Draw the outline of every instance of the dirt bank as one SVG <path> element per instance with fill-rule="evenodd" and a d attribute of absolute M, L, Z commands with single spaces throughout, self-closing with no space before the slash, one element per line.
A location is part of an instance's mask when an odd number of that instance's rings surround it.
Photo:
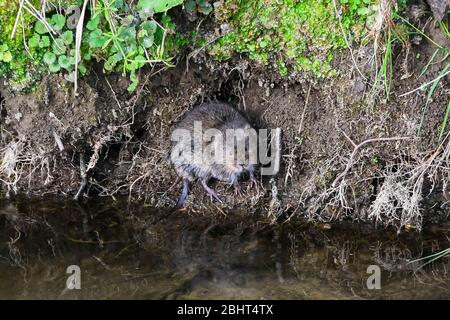
<path fill-rule="evenodd" d="M 173 69 L 147 70 L 140 73 L 141 82 L 135 93 L 129 94 L 127 90 L 128 81 L 119 75 L 104 75 L 100 67 L 81 81 L 78 95 L 74 97 L 71 85 L 56 76 L 47 76 L 34 93 L 23 96 L 15 96 L 2 89 L 0 150 L 2 161 L 0 169 L 0 187 L 3 194 L 21 193 L 44 196 L 48 194 L 75 196 L 85 175 L 88 187 L 83 191 L 84 197 L 129 195 L 131 199 L 158 207 L 171 207 L 175 202 L 181 186 L 167 159 L 171 128 L 189 108 L 203 101 L 225 101 L 233 103 L 259 128 L 281 128 L 283 152 L 281 170 L 275 177 L 261 177 L 264 188 L 258 191 L 251 190 L 243 197 L 235 198 L 228 186 L 219 183 L 215 185 L 225 204 L 212 203 L 197 185 L 188 199 L 189 214 L 231 214 L 237 210 L 266 215 L 273 220 L 304 216 L 315 221 L 349 218 L 374 221 L 378 223 L 420 228 L 423 219 L 437 221 L 447 218 L 449 211 L 447 183 L 450 166 L 450 143 L 446 136 L 439 140 L 439 131 L 450 95 L 448 87 L 449 75 L 444 76 L 435 89 L 432 100 L 426 103 L 426 91 L 420 90 L 402 95 L 436 78 L 448 62 L 440 52 L 424 74 L 419 76 L 436 47 L 424 37 L 407 47 L 394 49 L 391 93 L 387 100 L 383 83 L 374 81 L 374 46 L 354 48 L 352 52 L 344 52 L 333 62 L 340 74 L 328 80 L 317 80 L 302 76 L 283 78 L 271 70 L 254 64 L 241 55 L 225 63 L 217 63 L 201 50 L 193 57 L 187 51 Z M 435 41 L 449 49 L 450 41 L 434 23 L 428 23 L 425 30 Z M 80 167 L 80 157 L 85 165 Z"/>

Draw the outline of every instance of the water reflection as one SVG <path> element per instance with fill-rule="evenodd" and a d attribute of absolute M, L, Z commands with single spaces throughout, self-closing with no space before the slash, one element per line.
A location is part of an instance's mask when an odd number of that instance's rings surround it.
<path fill-rule="evenodd" d="M 271 225 L 261 216 L 246 216 L 233 211 L 226 217 L 219 215 L 208 217 L 185 213 L 168 215 L 163 211 L 130 204 L 125 201 L 93 200 L 83 204 L 71 201 L 17 199 L 0 202 L 0 298 L 24 299 L 41 298 L 80 299 L 220 299 L 379 299 L 450 298 L 449 259 L 440 260 L 418 270 L 419 263 L 408 263 L 412 260 L 449 246 L 450 225 L 431 226 L 421 234 L 409 233 L 398 236 L 395 232 L 343 223 L 321 226 L 302 223 Z M 81 269 L 81 290 L 66 290 L 67 270 L 68 265 L 78 265 Z M 368 276 L 367 269 L 369 265 L 378 265 L 381 271 L 381 290 L 368 290 L 366 283 Z"/>

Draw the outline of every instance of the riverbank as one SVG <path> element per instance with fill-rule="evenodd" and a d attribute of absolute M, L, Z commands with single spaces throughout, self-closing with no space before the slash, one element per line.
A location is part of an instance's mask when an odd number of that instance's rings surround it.
<path fill-rule="evenodd" d="M 433 223 L 447 220 L 450 211 L 447 187 L 450 151 L 446 113 L 450 95 L 447 84 L 450 80 L 448 52 L 450 39 L 443 28 L 426 12 L 416 17 L 411 9 L 407 18 L 419 26 L 422 33 L 407 33 L 409 38 L 405 45 L 384 46 L 380 53 L 373 42 L 337 52 L 331 63 L 337 75 L 323 79 L 299 72 L 286 77 L 266 65 L 257 63 L 245 53 L 236 53 L 227 61 L 218 61 L 203 47 L 187 47 L 177 58 L 175 67 L 159 66 L 145 67 L 139 71 L 140 82 L 134 92 L 127 91 L 131 81 L 119 74 L 105 74 L 102 63 L 94 64 L 90 74 L 78 80 L 78 93 L 74 96 L 73 85 L 60 74 L 47 75 L 32 93 L 17 95 L 5 85 L 1 87 L 0 190 L 4 196 L 16 194 L 45 197 L 51 195 L 72 198 L 85 183 L 81 197 L 107 197 L 115 199 L 126 195 L 130 200 L 157 208 L 170 208 L 175 204 L 181 185 L 167 158 L 171 129 L 183 113 L 202 101 L 223 101 L 233 103 L 258 128 L 282 128 L 282 146 L 281 171 L 274 177 L 260 177 L 263 188 L 249 191 L 243 197 L 236 197 L 227 185 L 217 183 L 215 187 L 225 200 L 224 204 L 212 203 L 199 187 L 195 187 L 187 202 L 188 211 L 199 216 L 230 215 L 233 211 L 268 216 L 271 221 L 286 221 L 300 217 L 319 222 L 347 220 L 394 226 L 400 230 L 422 228 L 423 221 Z M 201 30 L 205 36 L 214 32 L 218 22 L 210 16 Z M 180 12 L 177 21 L 180 29 L 194 26 Z M 380 67 L 384 61 L 393 65 L 385 78 L 380 80 Z M 391 57 L 385 60 L 388 49 Z"/>

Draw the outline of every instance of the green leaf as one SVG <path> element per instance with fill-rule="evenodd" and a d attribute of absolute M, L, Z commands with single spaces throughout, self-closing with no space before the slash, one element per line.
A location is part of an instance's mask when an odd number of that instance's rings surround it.
<path fill-rule="evenodd" d="M 357 13 L 360 15 L 365 15 L 369 14 L 370 11 L 369 8 L 366 7 L 362 7 L 358 9 Z"/>
<path fill-rule="evenodd" d="M 205 15 L 208 15 L 213 9 L 212 5 L 208 2 L 205 0 L 197 0 L 198 6 L 198 11 L 201 13 Z"/>
<path fill-rule="evenodd" d="M 117 53 L 115 54 L 110 56 L 106 62 L 105 61 L 104 68 L 108 71 L 112 71 L 118 62 L 122 60 L 122 56 L 121 53 Z"/>
<path fill-rule="evenodd" d="M 10 51 L 7 51 L 3 53 L 2 56 L 1 60 L 7 63 L 11 61 L 12 61 L 12 55 Z"/>
<path fill-rule="evenodd" d="M 134 26 L 130 26 L 130 27 L 125 28 L 120 32 L 119 37 L 125 41 L 129 43 L 135 41 L 136 37 L 136 30 Z"/>
<path fill-rule="evenodd" d="M 37 21 L 35 25 L 35 31 L 39 34 L 43 34 L 48 33 L 48 29 L 47 28 L 41 21 Z"/>
<path fill-rule="evenodd" d="M 67 31 L 63 33 L 61 37 L 66 45 L 69 45 L 73 43 L 73 32 L 71 31 Z"/>
<path fill-rule="evenodd" d="M 33 35 L 28 41 L 28 46 L 31 48 L 35 48 L 39 46 L 40 40 L 40 36 L 37 34 L 33 34 Z"/>
<path fill-rule="evenodd" d="M 148 48 L 149 48 L 153 45 L 154 41 L 154 36 L 152 35 L 153 36 L 144 37 L 141 42 L 143 47 Z"/>
<path fill-rule="evenodd" d="M 70 82 L 75 82 L 75 71 L 73 71 L 69 73 L 64 76 L 65 79 Z"/>
<path fill-rule="evenodd" d="M 144 56 L 140 55 L 136 56 L 134 60 L 137 64 L 137 68 L 142 68 L 140 67 L 144 66 L 147 61 L 147 60 Z"/>
<path fill-rule="evenodd" d="M 86 28 L 91 31 L 92 31 L 98 28 L 99 21 L 99 17 L 98 15 L 93 18 L 92 17 L 86 25 Z"/>
<path fill-rule="evenodd" d="M 57 38 L 53 43 L 52 48 L 54 53 L 57 55 L 65 54 L 66 50 L 66 48 L 64 44 L 64 42 L 61 38 Z"/>
<path fill-rule="evenodd" d="M 50 52 L 46 52 L 43 57 L 43 61 L 49 65 L 51 65 L 55 63 L 56 59 L 56 55 L 52 52 L 48 51 Z"/>
<path fill-rule="evenodd" d="M 57 31 L 59 31 L 63 29 L 66 20 L 64 15 L 58 14 L 54 14 L 51 19 L 51 24 L 53 28 Z"/>
<path fill-rule="evenodd" d="M 114 0 L 116 1 L 112 1 L 112 4 L 114 8 L 119 9 L 126 9 L 124 8 L 124 4 L 123 0 Z"/>
<path fill-rule="evenodd" d="M 151 12 L 156 13 L 164 12 L 170 9 L 183 3 L 183 0 L 139 0 L 137 6 L 138 11 L 143 10 L 147 10 Z"/>
<path fill-rule="evenodd" d="M 87 61 L 90 61 L 92 56 L 91 53 L 92 52 L 87 51 L 89 52 L 87 52 L 83 55 L 83 59 Z"/>
<path fill-rule="evenodd" d="M 130 78 L 131 82 L 127 89 L 130 92 L 134 91 L 136 88 L 138 84 L 138 78 L 135 72 L 133 72 L 130 74 Z"/>
<path fill-rule="evenodd" d="M 61 68 L 60 69 L 60 65 L 56 62 L 50 65 L 49 66 L 49 71 L 51 72 L 55 72 L 53 73 L 59 72 Z"/>
<path fill-rule="evenodd" d="M 42 36 L 40 41 L 39 44 L 39 48 L 45 48 L 50 46 L 50 38 L 47 36 Z"/>
<path fill-rule="evenodd" d="M 81 75 L 85 75 L 87 71 L 87 69 L 85 65 L 83 64 L 78 64 L 78 69 Z"/>
<path fill-rule="evenodd" d="M 107 42 L 108 38 L 102 34 L 101 30 L 97 29 L 90 33 L 89 38 L 89 44 L 91 48 L 101 48 Z"/>
<path fill-rule="evenodd" d="M 67 70 L 71 69 L 71 67 L 74 63 L 73 58 L 68 57 L 64 55 L 62 55 L 58 57 L 58 63 L 60 67 L 65 69 Z"/>
<path fill-rule="evenodd" d="M 184 2 L 184 7 L 186 11 L 190 13 L 194 13 L 196 9 L 197 5 L 196 6 L 196 1 L 194 0 L 188 0 Z"/>
<path fill-rule="evenodd" d="M 153 21 L 145 21 L 141 23 L 140 28 L 140 32 L 139 34 L 143 36 L 149 36 L 154 34 L 157 28 L 157 24 Z"/>

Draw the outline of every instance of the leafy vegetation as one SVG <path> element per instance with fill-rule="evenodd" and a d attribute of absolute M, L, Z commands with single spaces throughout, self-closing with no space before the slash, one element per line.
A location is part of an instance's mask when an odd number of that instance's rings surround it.
<path fill-rule="evenodd" d="M 137 71 L 146 64 L 161 63 L 170 66 L 171 57 L 187 42 L 182 36 L 175 34 L 175 26 L 166 12 L 170 8 L 182 4 L 183 0 L 139 0 L 136 5 L 130 5 L 123 0 L 97 1 L 95 7 L 89 10 L 89 17 L 83 29 L 79 60 L 75 61 L 75 31 L 78 11 L 68 10 L 75 5 L 82 5 L 82 1 L 64 1 L 64 7 L 55 4 L 49 8 L 58 8 L 44 18 L 36 14 L 39 0 L 21 9 L 18 5 L 0 7 L 0 44 L 0 76 L 5 75 L 17 83 L 27 82 L 34 73 L 36 78 L 47 72 L 64 72 L 67 80 L 73 81 L 75 77 L 75 64 L 80 75 L 84 75 L 88 70 L 87 65 L 92 58 L 103 62 L 105 71 L 116 71 L 129 75 L 131 80 L 130 91 L 134 90 L 138 82 Z M 15 35 L 11 38 L 17 18 L 21 26 L 15 30 Z M 29 70 L 37 70 L 37 73 Z"/>
<path fill-rule="evenodd" d="M 309 0 L 297 1 L 291 0 L 273 1 L 261 0 L 251 1 L 223 0 L 216 7 L 216 16 L 219 21 L 230 24 L 233 30 L 219 39 L 211 48 L 210 52 L 219 60 L 225 60 L 230 58 L 234 52 L 245 53 L 251 58 L 262 64 L 275 66 L 282 75 L 298 71 L 309 71 L 320 77 L 327 77 L 336 73 L 330 65 L 335 51 L 346 46 L 346 42 L 341 30 L 341 26 L 345 33 L 351 33 L 355 41 L 361 41 L 368 31 L 366 24 L 373 20 L 378 10 L 375 0 L 346 0 L 336 1 L 342 11 L 339 19 L 335 13 L 334 2 L 330 0 Z"/>

